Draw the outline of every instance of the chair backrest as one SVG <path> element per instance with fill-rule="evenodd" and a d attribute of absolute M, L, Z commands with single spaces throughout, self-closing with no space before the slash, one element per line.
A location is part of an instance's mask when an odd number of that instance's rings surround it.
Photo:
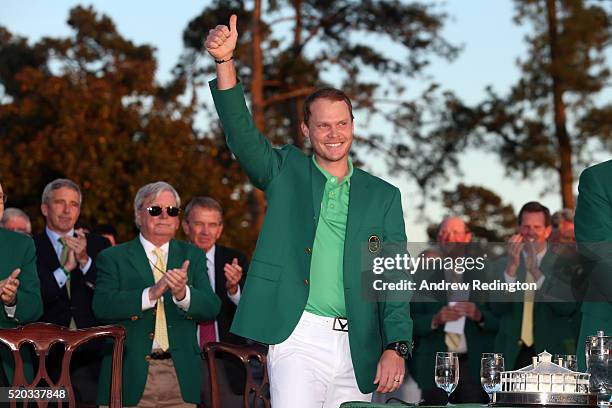
<path fill-rule="evenodd" d="M 245 369 L 246 375 L 246 380 L 243 398 L 243 408 L 256 407 L 262 405 L 266 408 L 271 408 L 270 400 L 266 396 L 266 391 L 269 384 L 266 355 L 255 347 L 235 345 L 221 342 L 210 342 L 205 345 L 205 352 L 207 357 L 208 367 L 210 378 L 212 408 L 222 408 L 220 392 L 219 391 L 218 378 L 219 374 L 217 370 L 216 355 L 217 352 L 230 354 L 238 358 L 242 363 Z M 263 378 L 259 383 L 254 379 L 252 367 L 250 363 L 252 359 L 257 360 L 262 367 L 263 373 Z"/>
<path fill-rule="evenodd" d="M 70 360 L 75 349 L 86 342 L 97 338 L 110 337 L 114 339 L 112 362 L 112 374 L 110 396 L 110 408 L 120 408 L 122 404 L 121 395 L 122 375 L 123 346 L 125 339 L 125 328 L 118 326 L 101 326 L 74 330 L 58 325 L 47 323 L 33 323 L 11 329 L 0 329 L 0 341 L 10 349 L 15 365 L 15 371 L 11 387 L 22 387 L 26 389 L 35 389 L 43 379 L 47 384 L 47 386 L 55 388 L 62 387 L 67 390 L 69 407 L 75 407 L 75 399 L 70 376 Z M 48 373 L 45 363 L 51 347 L 57 343 L 63 343 L 65 347 L 65 353 L 62 359 L 60 376 L 57 382 L 53 382 Z M 38 358 L 38 370 L 31 384 L 26 380 L 23 360 L 19 351 L 22 346 L 28 343 L 32 345 Z M 39 407 L 47 407 L 48 400 L 36 400 Z M 14 399 L 11 403 L 11 408 L 16 407 Z"/>

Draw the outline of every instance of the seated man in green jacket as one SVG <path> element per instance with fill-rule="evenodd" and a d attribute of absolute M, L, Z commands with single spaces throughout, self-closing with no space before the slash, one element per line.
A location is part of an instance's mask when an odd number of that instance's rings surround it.
<path fill-rule="evenodd" d="M 36 270 L 36 256 L 34 244 L 31 238 L 25 235 L 0 228 L 0 328 L 12 328 L 36 321 L 42 313 L 42 302 L 40 292 L 40 286 Z M 7 385 L 11 383 L 13 375 L 13 358 L 6 347 L 0 345 L 0 358 L 6 379 L 0 378 L 0 385 L 5 381 Z M 22 353 L 26 364 L 26 375 L 31 378 L 32 369 L 28 353 Z M 0 218 L 2 218 L 6 197 L 0 184 Z"/>
<path fill-rule="evenodd" d="M 367 301 L 362 294 L 362 253 L 375 252 L 387 242 L 407 246 L 399 189 L 353 166 L 349 158 L 354 126 L 351 102 L 344 92 L 325 87 L 306 98 L 301 129 L 313 146 L 314 154 L 311 158 L 292 145 L 277 149 L 257 130 L 247 109 L 242 89 L 238 83 L 232 59 L 237 39 L 236 16 L 231 16 L 229 27 L 219 25 L 209 33 L 205 46 L 217 63 L 217 80 L 211 83 L 213 98 L 227 138 L 228 145 L 255 186 L 265 192 L 268 206 L 241 300 L 232 327 L 233 333 L 270 345 L 268 356 L 272 404 L 276 407 L 338 407 L 342 402 L 351 400 L 370 401 L 372 391 L 387 392 L 396 390 L 403 381 L 405 368 L 404 358 L 409 352 L 412 333 L 408 302 Z"/>
<path fill-rule="evenodd" d="M 425 396 L 432 390 L 437 390 L 434 378 L 435 354 L 440 351 L 454 352 L 458 354 L 460 367 L 459 385 L 449 399 L 454 403 L 487 402 L 488 398 L 482 388 L 480 381 L 480 366 L 482 352 L 494 352 L 494 342 L 499 323 L 498 318 L 491 312 L 489 303 L 485 301 L 484 296 L 472 290 L 463 291 L 459 290 L 435 293 L 432 300 L 431 293 L 426 293 L 427 299 L 423 299 L 419 296 L 413 297 L 411 304 L 411 314 L 414 322 L 415 340 L 415 349 L 410 364 L 416 381 Z M 437 236 L 438 248 L 428 251 L 427 257 L 446 259 L 453 258 L 464 258 L 473 255 L 471 246 L 472 234 L 461 217 L 451 216 L 444 219 L 439 227 Z M 481 278 L 477 270 L 439 269 L 431 271 L 418 270 L 416 274 L 417 279 L 424 279 L 430 282 L 464 282 L 470 284 L 472 280 Z M 451 328 L 461 326 L 461 330 Z"/>
<path fill-rule="evenodd" d="M 214 293 L 207 278 L 205 257 L 201 250 L 190 244 L 173 239 L 179 226 L 180 197 L 172 186 L 164 182 L 146 184 L 138 191 L 134 202 L 135 222 L 140 230 L 139 236 L 129 242 L 109 248 L 98 255 L 97 262 L 98 272 L 93 302 L 94 313 L 101 322 L 119 324 L 126 329 L 123 372 L 123 406 L 168 406 L 193 407 L 200 402 L 202 380 L 200 350 L 196 340 L 197 322 L 213 320 L 220 310 L 220 300 Z M 98 398 L 100 404 L 108 405 L 111 375 L 111 353 L 107 352 L 102 362 Z"/>

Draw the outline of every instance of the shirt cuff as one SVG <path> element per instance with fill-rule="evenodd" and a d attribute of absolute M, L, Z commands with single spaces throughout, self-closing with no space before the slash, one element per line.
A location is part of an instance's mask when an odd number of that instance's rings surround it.
<path fill-rule="evenodd" d="M 507 283 L 515 283 L 517 279 L 515 275 L 515 277 L 512 277 L 505 272 L 504 271 L 504 276 Z"/>
<path fill-rule="evenodd" d="M 12 319 L 15 317 L 16 309 L 17 305 L 10 306 L 6 306 L 5 304 L 4 309 L 5 310 L 7 317 L 8 317 Z"/>
<path fill-rule="evenodd" d="M 67 275 L 66 274 L 62 268 L 57 268 L 53 273 L 54 276 L 60 288 L 62 288 L 66 283 L 68 279 Z"/>
<path fill-rule="evenodd" d="M 144 311 L 152 308 L 156 306 L 157 300 L 150 301 L 149 296 L 149 289 L 151 288 L 146 288 L 143 290 L 142 297 L 142 311 Z"/>
<path fill-rule="evenodd" d="M 237 291 L 234 295 L 231 295 L 228 291 L 227 294 L 228 298 L 237 306 L 238 306 L 240 300 L 241 294 L 240 286 L 238 286 Z"/>
<path fill-rule="evenodd" d="M 542 276 L 537 280 L 536 285 L 538 286 L 536 286 L 538 290 L 541 288 L 544 281 L 546 277 L 542 274 Z"/>
<path fill-rule="evenodd" d="M 83 275 L 85 275 L 89 270 L 92 264 L 92 260 L 91 257 L 88 257 L 88 260 L 85 266 L 86 267 L 84 267 L 80 269 Z"/>
<path fill-rule="evenodd" d="M 177 300 L 176 297 L 172 296 L 172 298 L 175 304 L 180 308 L 186 312 L 188 311 L 190 304 L 190 290 L 189 286 L 186 286 L 186 293 L 184 298 L 180 301 Z"/>

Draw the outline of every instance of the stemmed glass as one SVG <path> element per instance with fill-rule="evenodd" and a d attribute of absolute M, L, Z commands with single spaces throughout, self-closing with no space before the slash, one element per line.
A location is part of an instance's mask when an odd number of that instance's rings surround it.
<path fill-rule="evenodd" d="M 499 353 L 483 353 L 481 360 L 481 368 L 480 373 L 481 381 L 484 391 L 488 394 L 491 404 L 492 402 L 492 393 L 501 391 L 501 374 L 504 370 L 504 361 L 503 354 Z"/>
<path fill-rule="evenodd" d="M 438 388 L 443 389 L 447 393 L 449 400 L 451 394 L 457 387 L 459 379 L 459 362 L 457 353 L 451 352 L 436 352 L 435 371 L 435 382 Z"/>

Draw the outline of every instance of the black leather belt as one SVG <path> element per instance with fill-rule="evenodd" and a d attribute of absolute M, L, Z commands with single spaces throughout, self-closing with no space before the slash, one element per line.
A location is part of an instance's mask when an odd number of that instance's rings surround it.
<path fill-rule="evenodd" d="M 154 351 L 149 354 L 149 355 L 152 360 L 164 360 L 171 359 L 172 357 L 171 353 L 167 351 Z"/>

